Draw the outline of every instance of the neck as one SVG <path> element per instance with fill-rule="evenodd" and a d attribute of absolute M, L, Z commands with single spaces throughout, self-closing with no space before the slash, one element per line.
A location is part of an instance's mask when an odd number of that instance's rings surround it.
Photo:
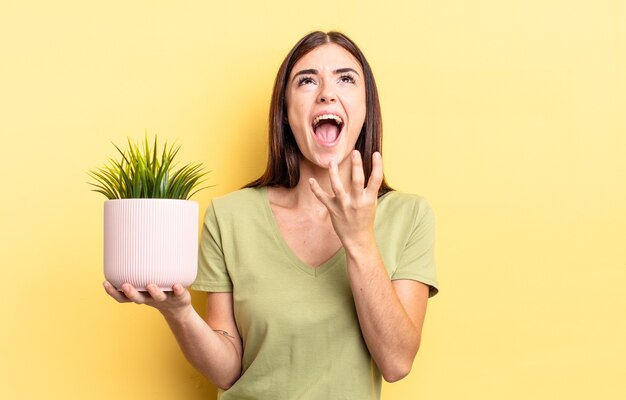
<path fill-rule="evenodd" d="M 325 207 L 315 196 L 310 188 L 309 179 L 314 178 L 326 193 L 333 195 L 328 168 L 320 167 L 304 159 L 300 161 L 300 178 L 298 184 L 294 187 L 290 189 L 286 189 L 284 200 L 286 206 L 287 202 L 291 207 L 306 208 L 313 210 L 318 209 L 325 211 Z M 341 180 L 345 188 L 349 188 L 351 180 L 350 160 L 348 156 L 338 167 Z"/>

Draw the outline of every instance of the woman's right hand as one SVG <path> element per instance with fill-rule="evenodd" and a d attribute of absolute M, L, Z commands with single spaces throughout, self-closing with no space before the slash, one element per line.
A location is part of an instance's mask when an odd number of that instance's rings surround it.
<path fill-rule="evenodd" d="M 191 303 L 191 296 L 188 290 L 180 284 L 173 285 L 171 292 L 165 292 L 153 283 L 146 286 L 147 292 L 140 292 L 129 283 L 124 283 L 121 287 L 122 291 L 118 291 L 114 286 L 107 281 L 103 283 L 106 292 L 113 298 L 120 303 L 124 303 L 133 302 L 137 304 L 144 304 L 155 308 L 163 314 L 167 318 L 181 318 L 187 313 L 193 310 Z"/>
<path fill-rule="evenodd" d="M 172 285 L 173 292 L 165 292 L 153 284 L 147 286 L 148 292 L 139 292 L 130 284 L 126 283 L 121 286 L 122 292 L 118 290 L 105 280 L 104 287 L 107 293 L 117 301 L 121 303 L 131 302 L 148 305 L 160 311 L 164 316 L 186 357 L 194 367 L 220 388 L 227 389 L 240 377 L 242 368 L 242 342 L 239 335 L 233 312 L 233 300 L 232 293 L 210 293 L 207 297 L 207 316 L 206 320 L 199 316 L 193 308 L 189 291 L 179 284 Z"/>

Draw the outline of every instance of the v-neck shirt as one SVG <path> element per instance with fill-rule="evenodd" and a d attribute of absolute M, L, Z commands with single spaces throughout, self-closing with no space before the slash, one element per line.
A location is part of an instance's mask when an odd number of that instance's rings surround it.
<path fill-rule="evenodd" d="M 345 257 L 345 252 L 343 247 L 341 247 L 327 260 L 318 266 L 312 266 L 303 261 L 289 246 L 277 222 L 269 201 L 267 186 L 260 189 L 263 198 L 264 210 L 271 229 L 276 237 L 276 241 L 282 248 L 286 257 L 290 259 L 294 266 L 299 268 L 304 272 L 316 276 L 323 274 L 335 265 L 340 259 Z"/>
<path fill-rule="evenodd" d="M 273 215 L 265 187 L 243 189 L 213 200 L 206 212 L 201 236 L 198 277 L 192 287 L 196 290 L 211 292 L 232 292 L 235 319 L 243 344 L 242 375 L 229 390 L 220 392 L 221 399 L 380 399 L 381 376 L 367 349 L 361 333 L 347 273 L 345 252 L 342 247 L 328 260 L 318 267 L 307 265 L 289 248 Z M 390 191 L 378 199 L 374 232 L 378 248 L 390 278 L 416 280 L 429 285 L 431 297 L 437 292 L 433 245 L 434 239 L 434 220 L 432 211 L 422 197 Z"/>

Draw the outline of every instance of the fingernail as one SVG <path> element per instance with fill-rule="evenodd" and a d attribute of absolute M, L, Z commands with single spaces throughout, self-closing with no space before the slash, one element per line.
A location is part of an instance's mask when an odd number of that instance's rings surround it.
<path fill-rule="evenodd" d="M 375 152 L 373 156 L 377 159 L 380 159 L 381 158 L 381 154 L 379 152 Z"/>

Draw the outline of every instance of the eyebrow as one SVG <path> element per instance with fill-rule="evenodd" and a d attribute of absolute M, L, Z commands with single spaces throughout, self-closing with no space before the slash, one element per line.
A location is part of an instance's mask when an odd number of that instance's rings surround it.
<path fill-rule="evenodd" d="M 315 69 L 306 69 L 296 72 L 292 78 L 292 82 L 297 76 L 302 75 L 316 75 L 320 72 L 319 71 Z M 340 68 L 333 71 L 334 74 L 340 74 L 348 72 L 352 72 L 356 74 L 356 75 L 360 77 L 360 75 L 355 69 L 347 67 L 348 68 Z"/>

